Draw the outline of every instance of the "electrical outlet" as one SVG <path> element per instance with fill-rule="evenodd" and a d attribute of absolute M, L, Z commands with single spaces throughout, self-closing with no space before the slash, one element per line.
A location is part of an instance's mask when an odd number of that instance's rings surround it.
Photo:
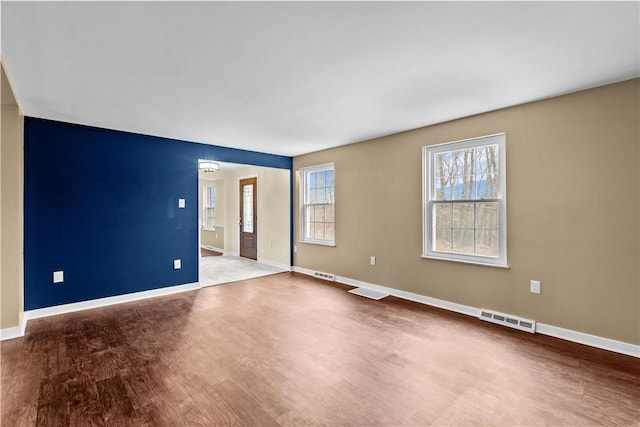
<path fill-rule="evenodd" d="M 62 271 L 54 271 L 53 274 L 53 283 L 55 284 L 64 282 L 64 272 Z"/>
<path fill-rule="evenodd" d="M 173 261 L 173 265 L 174 269 L 181 269 L 181 259 L 177 259 Z"/>
<path fill-rule="evenodd" d="M 531 280 L 530 283 L 530 292 L 536 294 L 540 294 L 541 292 L 541 282 L 539 281 Z"/>
<path fill-rule="evenodd" d="M 297 253 L 297 245 L 294 245 L 294 253 Z"/>
<path fill-rule="evenodd" d="M 181 198 L 178 201 L 178 207 L 180 208 L 184 208 L 186 207 L 186 203 L 185 199 Z"/>
<path fill-rule="evenodd" d="M 376 264 L 376 258 L 375 256 L 371 256 L 370 259 L 370 265 L 375 266 Z"/>

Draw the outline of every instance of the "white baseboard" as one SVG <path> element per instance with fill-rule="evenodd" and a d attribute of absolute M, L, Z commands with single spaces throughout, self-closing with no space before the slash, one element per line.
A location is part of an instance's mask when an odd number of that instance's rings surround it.
<path fill-rule="evenodd" d="M 277 262 L 262 258 L 258 258 L 257 261 L 259 263 L 271 266 L 282 269 L 286 271 L 291 271 L 291 267 L 290 265 Z"/>
<path fill-rule="evenodd" d="M 212 251 L 220 252 L 224 254 L 224 249 L 208 245 L 201 245 L 201 248 L 204 249 Z"/>
<path fill-rule="evenodd" d="M 16 326 L 14 327 L 6 328 L 0 330 L 0 341 L 8 340 L 21 337 L 24 336 L 24 328 L 21 326 Z"/>
<path fill-rule="evenodd" d="M 566 329 L 551 325 L 540 323 L 536 323 L 536 333 L 542 334 L 566 340 L 594 347 L 619 353 L 640 358 L 640 346 L 580 332 Z"/>
<path fill-rule="evenodd" d="M 640 346 L 580 332 L 541 323 L 537 323 L 535 332 L 541 334 L 550 336 L 602 349 L 635 357 L 640 358 Z M 396 289 L 373 284 L 340 276 L 336 276 L 336 282 L 386 293 L 393 296 L 404 299 L 472 316 L 477 318 L 480 312 L 479 308 L 464 305 L 408 292 Z M 301 267 L 293 266 L 292 271 L 312 276 L 315 271 Z"/>
<path fill-rule="evenodd" d="M 199 289 L 200 286 L 198 282 L 187 284 L 174 286 L 133 293 L 97 299 L 75 303 L 61 305 L 26 311 L 24 314 L 25 324 L 29 320 L 80 311 L 134 301 Z"/>

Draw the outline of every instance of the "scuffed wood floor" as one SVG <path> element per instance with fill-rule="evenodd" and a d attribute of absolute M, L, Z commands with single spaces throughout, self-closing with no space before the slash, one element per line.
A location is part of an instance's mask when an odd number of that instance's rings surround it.
<path fill-rule="evenodd" d="M 31 321 L 24 338 L 2 342 L 1 426 L 207 426 L 348 425 L 352 426 L 475 425 L 624 426 L 640 424 L 640 360 L 543 336 L 511 330 L 468 317 L 389 297 L 378 302 L 349 294 L 346 286 L 334 285 L 289 272 L 201 290 Z"/>

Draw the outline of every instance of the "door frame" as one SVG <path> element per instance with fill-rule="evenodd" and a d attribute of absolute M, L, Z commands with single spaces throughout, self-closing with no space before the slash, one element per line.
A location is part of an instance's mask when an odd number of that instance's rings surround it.
<path fill-rule="evenodd" d="M 236 218 L 239 218 L 241 214 L 240 209 L 240 201 L 239 197 L 240 189 L 240 181 L 245 179 L 254 178 L 256 179 L 255 191 L 256 203 L 254 207 L 256 220 L 255 222 L 256 234 L 256 243 L 258 242 L 258 235 L 259 207 L 260 203 L 258 186 L 259 188 L 259 177 L 257 173 L 246 175 L 236 177 L 235 184 L 235 192 L 238 196 L 238 200 L 234 209 L 237 208 L 237 214 Z M 237 256 L 240 257 L 240 227 L 238 222 L 236 221 L 238 228 L 235 237 L 238 249 Z M 259 245 L 256 244 L 256 261 L 260 258 Z M 247 258 L 245 259 L 251 260 Z"/>

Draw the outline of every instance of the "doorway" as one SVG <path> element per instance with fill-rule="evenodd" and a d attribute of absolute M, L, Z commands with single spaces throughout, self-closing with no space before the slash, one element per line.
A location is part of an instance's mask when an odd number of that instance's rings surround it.
<path fill-rule="evenodd" d="M 257 177 L 240 179 L 239 210 L 240 214 L 239 227 L 240 236 L 239 237 L 240 244 L 239 253 L 241 257 L 257 260 L 257 208 L 256 204 L 257 196 Z"/>
<path fill-rule="evenodd" d="M 199 199 L 198 203 L 200 256 L 199 261 L 199 281 L 202 287 L 233 282 L 290 270 L 290 188 L 291 176 L 289 170 L 238 164 L 215 161 L 218 169 L 211 172 L 199 165 L 198 177 Z M 211 160 L 202 159 L 199 163 L 212 163 Z M 259 180 L 261 190 L 257 189 Z"/>

